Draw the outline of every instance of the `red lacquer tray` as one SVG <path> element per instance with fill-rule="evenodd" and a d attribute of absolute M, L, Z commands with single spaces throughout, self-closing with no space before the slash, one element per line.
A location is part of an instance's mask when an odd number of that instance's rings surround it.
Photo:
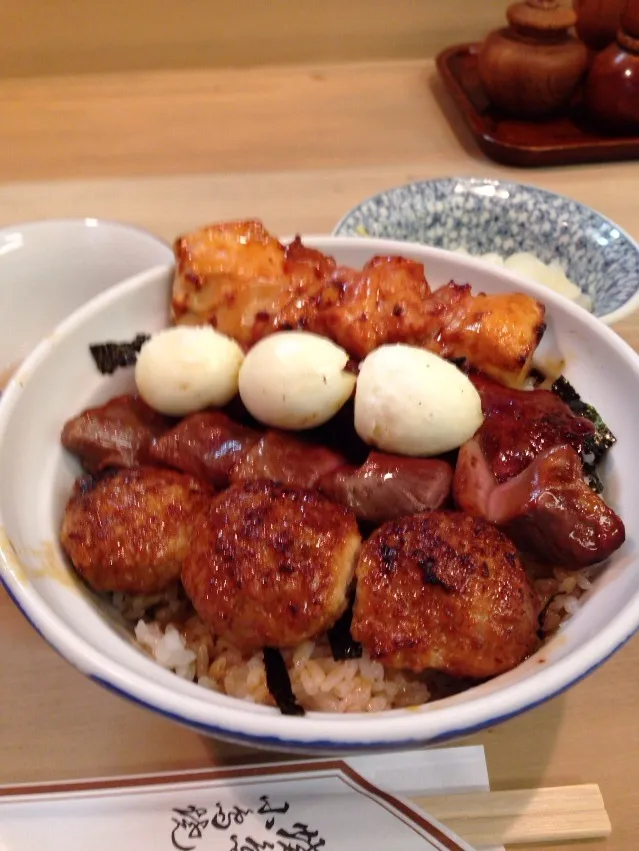
<path fill-rule="evenodd" d="M 477 68 L 478 44 L 463 44 L 448 48 L 437 56 L 437 66 L 447 88 L 483 152 L 491 159 L 510 166 L 533 167 L 639 159 L 639 136 L 618 137 L 601 135 L 588 121 L 577 103 L 571 110 L 569 115 L 545 121 L 529 122 L 504 118 L 491 107 L 481 84 Z"/>

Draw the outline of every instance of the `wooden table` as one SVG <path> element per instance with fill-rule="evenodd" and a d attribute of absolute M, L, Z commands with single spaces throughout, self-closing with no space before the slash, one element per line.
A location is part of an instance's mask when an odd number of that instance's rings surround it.
<path fill-rule="evenodd" d="M 274 232 L 326 232 L 355 201 L 383 188 L 412 179 L 455 174 L 508 177 L 562 192 L 600 209 L 635 236 L 639 236 L 639 163 L 522 172 L 499 167 L 483 158 L 454 115 L 440 89 L 431 63 L 405 63 L 239 71 L 183 72 L 0 83 L 0 224 L 50 216 L 87 215 L 133 221 L 170 240 L 179 232 L 210 220 L 247 216 L 260 216 Z M 102 691 L 66 664 L 35 634 L 5 596 L 0 593 L 0 783 L 192 768 L 256 758 L 250 750 L 225 745 L 179 728 Z M 493 786 L 497 788 L 599 782 L 612 820 L 613 836 L 596 846 L 609 851 L 632 849 L 639 824 L 639 675 L 639 641 L 633 641 L 586 681 L 541 708 L 468 740 L 485 745 Z M 623 322 L 617 330 L 639 349 L 639 317 Z"/>

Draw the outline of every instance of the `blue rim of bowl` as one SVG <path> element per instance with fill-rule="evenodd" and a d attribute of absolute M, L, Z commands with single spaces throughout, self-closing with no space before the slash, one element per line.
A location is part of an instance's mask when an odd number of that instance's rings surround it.
<path fill-rule="evenodd" d="M 364 238 L 352 233 L 341 232 L 353 214 L 363 206 L 389 196 L 392 192 L 400 192 L 411 187 L 430 186 L 447 181 L 457 181 L 464 183 L 489 184 L 506 188 L 513 187 L 540 193 L 549 197 L 569 202 L 576 205 L 584 210 L 595 214 L 620 233 L 639 254 L 639 243 L 626 230 L 600 211 L 569 196 L 531 184 L 493 178 L 449 175 L 436 178 L 410 181 L 390 187 L 367 196 L 342 215 L 331 231 L 331 235 L 343 237 Z M 610 313 L 595 317 L 606 325 L 613 325 L 632 314 L 639 309 L 639 290 L 623 305 Z M 397 237 L 389 236 L 378 238 L 396 240 Z M 416 243 L 420 245 L 429 245 L 426 243 Z"/>
<path fill-rule="evenodd" d="M 560 696 L 595 672 L 631 641 L 639 631 L 639 624 L 613 648 L 591 666 L 555 690 L 510 712 L 488 718 L 474 725 L 452 729 L 427 739 L 412 738 L 390 741 L 336 743 L 329 740 L 305 740 L 283 739 L 276 736 L 261 736 L 249 734 L 208 723 L 202 723 L 175 712 L 164 709 L 117 685 L 100 675 L 81 671 L 95 684 L 135 705 L 148 710 L 165 719 L 197 732 L 247 746 L 261 747 L 267 750 L 274 750 L 322 753 L 337 753 L 386 751 L 417 747 L 428 747 L 449 742 L 478 733 L 517 717 Z M 79 669 L 54 642 L 43 634 L 14 594 L 1 574 L 0 583 L 13 603 L 37 634 L 62 658 L 76 670 Z"/>
<path fill-rule="evenodd" d="M 498 694 L 481 695 L 471 702 L 440 708 L 427 704 L 417 713 L 395 710 L 371 715 L 362 713 L 348 717 L 348 730 L 339 729 L 340 716 L 330 715 L 335 725 L 326 719 L 326 713 L 309 713 L 306 719 L 282 717 L 275 711 L 257 714 L 251 711 L 251 704 L 223 696 L 224 703 L 213 705 L 197 695 L 198 685 L 189 685 L 190 694 L 175 694 L 162 680 L 148 681 L 141 672 L 131 670 L 124 662 L 107 658 L 85 640 L 80 637 L 39 599 L 31 584 L 24 585 L 15 575 L 12 564 L 18 556 L 2 544 L 0 548 L 0 578 L 17 607 L 40 634 L 48 632 L 45 640 L 79 671 L 109 689 L 187 727 L 235 741 L 271 748 L 341 752 L 435 745 L 486 728 L 531 709 L 568 689 L 598 668 L 630 639 L 639 629 L 639 594 L 631 596 L 612 621 L 568 656 L 538 670 Z M 20 384 L 45 357 L 51 344 L 50 339 L 44 341 L 29 355 L 12 380 L 0 404 L 0 428 L 4 430 Z M 98 310 L 105 301 L 119 297 L 121 289 L 155 273 L 156 269 L 141 274 L 97 296 L 58 325 L 56 337 L 64 336 L 89 313 Z M 639 357 L 620 337 L 597 321 L 595 317 L 580 310 L 581 322 L 603 337 L 620 358 L 633 360 L 635 370 L 639 373 Z M 371 251 L 384 242 L 384 251 L 402 251 L 406 242 L 369 239 Z M 547 297 L 557 308 L 570 311 L 578 309 L 553 292 Z M 310 722 L 320 729 L 307 735 L 301 733 L 305 724 Z M 385 729 L 394 720 L 395 734 L 390 736 Z M 426 719 L 436 711 L 440 718 L 429 724 Z M 208 714 L 217 714 L 216 724 L 208 720 Z M 530 285 L 524 289 L 541 290 L 539 285 Z M 348 238 L 343 243 L 359 242 L 356 238 Z M 435 253 L 446 254 L 441 249 L 431 248 Z M 414 249 L 423 250 L 424 246 L 412 244 Z"/>

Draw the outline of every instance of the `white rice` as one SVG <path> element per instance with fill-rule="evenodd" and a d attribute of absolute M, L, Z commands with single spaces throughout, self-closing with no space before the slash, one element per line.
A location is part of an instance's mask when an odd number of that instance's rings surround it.
<path fill-rule="evenodd" d="M 163 631 L 161 626 L 156 622 L 146 623 L 141 618 L 135 626 L 135 636 L 140 646 L 147 650 L 154 659 L 163 667 L 174 672 L 179 676 L 188 680 L 193 680 L 195 676 L 197 654 L 186 646 L 186 640 L 174 626 L 170 624 Z"/>
<path fill-rule="evenodd" d="M 552 577 L 537 580 L 534 584 L 541 601 L 543 613 L 541 627 L 542 634 L 547 637 L 557 631 L 562 624 L 576 613 L 580 606 L 580 598 L 592 587 L 591 570 L 571 571 L 556 567 Z"/>
<path fill-rule="evenodd" d="M 305 709 L 336 712 L 370 712 L 425 703 L 431 698 L 429 690 L 423 679 L 413 674 L 390 670 L 364 653 L 361 658 L 335 662 L 327 640 L 304 642 L 294 650 L 282 651 L 296 699 Z M 134 632 L 137 643 L 163 667 L 206 688 L 253 702 L 275 705 L 268 689 L 262 653 L 244 654 L 223 639 L 213 639 L 199 619 L 194 615 L 178 628 L 173 623 L 165 624 L 149 618 L 140 618 L 135 625 Z M 113 600 L 120 610 L 132 611 L 132 604 L 119 597 Z"/>
<path fill-rule="evenodd" d="M 119 594 L 113 595 L 113 603 L 125 618 L 135 623 L 134 632 L 137 643 L 164 668 L 205 688 L 253 702 L 274 705 L 274 701 L 268 689 L 262 653 L 243 653 L 225 640 L 213 638 L 193 611 L 180 588 L 175 587 L 162 596 L 132 598 Z M 364 652 L 359 659 L 334 660 L 327 639 L 322 638 L 316 641 L 306 641 L 293 650 L 282 651 L 296 699 L 307 710 L 335 712 L 373 712 L 422 704 L 431 699 L 434 684 L 425 677 L 387 668 Z M 591 588 L 590 571 L 570 571 L 556 568 L 551 575 L 533 581 L 541 602 L 543 611 L 540 633 L 545 637 L 550 636 L 578 610 L 580 597 Z"/>

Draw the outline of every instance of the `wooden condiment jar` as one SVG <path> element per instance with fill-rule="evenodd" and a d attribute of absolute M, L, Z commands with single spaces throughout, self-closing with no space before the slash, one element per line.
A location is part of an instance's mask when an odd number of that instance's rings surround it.
<path fill-rule="evenodd" d="M 627 0 L 573 0 L 573 6 L 577 14 L 576 32 L 579 37 L 591 50 L 598 51 L 604 48 L 614 41 L 619 25 L 620 16 Z"/>
<path fill-rule="evenodd" d="M 588 52 L 584 44 L 568 32 L 576 24 L 576 12 L 555 0 L 527 0 L 510 6 L 507 11 L 509 27 L 489 34 L 480 49 L 478 65 L 480 78 L 491 103 L 508 116 L 531 119 L 548 117 L 567 108 L 587 68 Z"/>
<path fill-rule="evenodd" d="M 585 86 L 584 97 L 584 104 L 589 114 L 596 122 L 602 131 L 614 134 L 625 134 L 639 132 L 639 0 L 629 0 L 620 18 L 620 25 L 616 41 L 594 58 Z"/>

